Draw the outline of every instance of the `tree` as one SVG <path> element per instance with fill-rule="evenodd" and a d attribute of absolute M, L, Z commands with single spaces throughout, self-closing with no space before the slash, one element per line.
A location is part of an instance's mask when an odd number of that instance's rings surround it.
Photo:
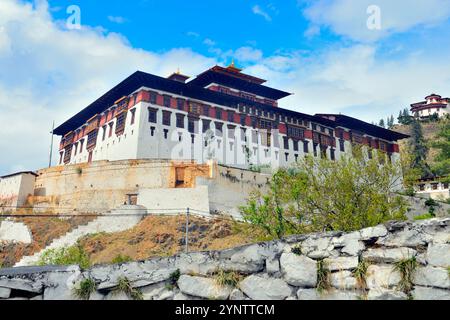
<path fill-rule="evenodd" d="M 392 129 L 395 123 L 395 121 L 393 115 L 391 115 L 391 116 L 387 118 L 387 125 L 388 129 Z"/>
<path fill-rule="evenodd" d="M 439 132 L 437 136 L 437 140 L 431 144 L 434 148 L 438 149 L 438 154 L 435 158 L 436 163 L 433 167 L 433 172 L 438 176 L 449 176 L 448 180 L 450 180 L 450 118 L 442 119 L 441 127 Z"/>
<path fill-rule="evenodd" d="M 426 158 L 428 150 L 423 136 L 421 124 L 418 120 L 414 120 L 411 124 L 411 135 L 409 148 L 411 152 L 412 156 L 412 167 L 420 170 L 423 178 L 432 176 L 433 175 L 427 163 L 426 162 Z"/>
<path fill-rule="evenodd" d="M 394 193 L 401 185 L 401 165 L 397 162 L 384 161 L 380 164 L 381 157 L 387 157 L 384 153 L 377 153 L 369 160 L 364 149 L 354 146 L 354 157 L 342 157 L 336 161 L 307 157 L 299 161 L 297 165 L 290 169 L 281 169 L 272 177 L 268 192 L 256 191 L 250 198 L 246 206 L 241 208 L 244 219 L 254 225 L 257 229 L 262 230 L 272 237 L 279 237 L 294 233 L 335 230 L 350 231 L 376 225 L 392 219 L 405 219 L 406 205 L 403 199 Z"/>
<path fill-rule="evenodd" d="M 384 119 L 381 119 L 379 122 L 379 126 L 383 128 L 385 128 L 385 124 Z"/>

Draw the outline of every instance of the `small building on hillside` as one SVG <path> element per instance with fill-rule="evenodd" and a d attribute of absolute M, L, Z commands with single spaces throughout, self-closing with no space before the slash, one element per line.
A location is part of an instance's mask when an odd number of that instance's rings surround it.
<path fill-rule="evenodd" d="M 37 174 L 30 171 L 24 172 L 19 172 L 7 175 L 0 177 L 0 212 L 8 211 L 13 210 L 26 204 L 28 196 L 33 195 L 34 193 L 34 187 Z"/>
<path fill-rule="evenodd" d="M 436 114 L 438 118 L 442 118 L 446 116 L 446 115 L 450 115 L 450 98 L 443 98 L 439 95 L 435 94 L 431 94 L 425 98 L 425 101 L 415 103 L 411 104 L 411 112 L 415 118 L 420 119 L 427 119 L 435 114 Z"/>
<path fill-rule="evenodd" d="M 423 179 L 419 180 L 416 186 L 416 193 L 429 197 L 436 200 L 444 200 L 450 198 L 450 183 L 446 181 L 443 177 L 435 177 L 437 178 Z"/>

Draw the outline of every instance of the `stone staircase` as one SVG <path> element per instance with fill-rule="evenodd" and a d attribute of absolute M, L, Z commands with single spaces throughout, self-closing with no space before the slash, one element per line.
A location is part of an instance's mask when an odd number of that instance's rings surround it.
<path fill-rule="evenodd" d="M 147 212 L 146 208 L 142 206 L 130 205 L 125 205 L 106 213 L 108 215 L 101 216 L 85 225 L 79 226 L 57 239 L 53 240 L 51 244 L 31 256 L 24 256 L 14 267 L 25 266 L 31 266 L 36 265 L 44 251 L 50 249 L 58 249 L 76 244 L 77 240 L 84 236 L 95 233 L 102 232 L 120 232 L 131 228 L 139 223 Z"/>

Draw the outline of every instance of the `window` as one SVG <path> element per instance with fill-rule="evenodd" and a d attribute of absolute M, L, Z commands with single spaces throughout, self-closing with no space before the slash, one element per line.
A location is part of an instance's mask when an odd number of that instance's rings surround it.
<path fill-rule="evenodd" d="M 448 189 L 449 187 L 449 183 L 443 183 L 443 189 Z"/>
<path fill-rule="evenodd" d="M 245 128 L 241 128 L 241 140 L 246 142 L 247 141 L 246 136 L 246 130 Z"/>
<path fill-rule="evenodd" d="M 298 154 L 295 154 L 294 156 L 295 158 L 295 162 L 298 162 Z"/>
<path fill-rule="evenodd" d="M 438 183 L 432 183 L 431 186 L 432 186 L 432 190 L 437 190 L 438 188 Z"/>
<path fill-rule="evenodd" d="M 88 134 L 87 147 L 88 148 L 89 148 L 95 145 L 96 144 L 97 132 L 98 131 L 92 131 L 92 132 Z"/>
<path fill-rule="evenodd" d="M 157 121 L 157 109 L 152 108 L 148 108 L 149 115 L 148 116 L 148 122 L 152 123 L 156 123 Z"/>
<path fill-rule="evenodd" d="M 227 119 L 229 122 L 233 122 L 234 120 L 234 112 L 232 111 L 228 111 L 227 114 Z"/>
<path fill-rule="evenodd" d="M 218 108 L 216 108 L 216 118 L 218 119 L 222 119 L 222 110 Z"/>
<path fill-rule="evenodd" d="M 105 124 L 102 128 L 103 132 L 102 130 L 102 141 L 104 141 L 106 137 L 107 127 Z"/>
<path fill-rule="evenodd" d="M 131 121 L 130 125 L 133 125 L 135 122 L 135 115 L 136 109 L 132 109 L 131 111 L 130 109 L 131 115 Z"/>
<path fill-rule="evenodd" d="M 309 152 L 308 148 L 309 150 L 308 145 L 308 141 L 304 141 L 303 144 L 303 149 L 304 153 L 308 153 Z"/>
<path fill-rule="evenodd" d="M 195 140 L 195 136 L 193 133 L 191 136 L 191 143 L 194 144 Z"/>
<path fill-rule="evenodd" d="M 289 148 L 289 138 L 287 137 L 283 137 L 283 139 L 284 149 L 288 150 Z"/>
<path fill-rule="evenodd" d="M 260 128 L 262 129 L 266 129 L 270 130 L 272 128 L 272 124 L 271 121 L 263 120 L 261 118 L 260 123 Z"/>
<path fill-rule="evenodd" d="M 319 144 L 314 143 L 313 146 L 313 151 L 314 157 L 317 157 L 317 145 Z"/>
<path fill-rule="evenodd" d="M 125 125 L 126 116 L 126 112 L 122 112 L 117 118 L 116 123 L 116 128 L 115 130 L 116 134 L 121 133 L 124 131 Z"/>
<path fill-rule="evenodd" d="M 320 126 L 320 131 L 324 133 L 325 133 L 325 130 L 326 128 L 322 126 Z"/>
<path fill-rule="evenodd" d="M 317 125 L 316 124 L 312 124 L 312 130 L 317 130 Z"/>
<path fill-rule="evenodd" d="M 320 148 L 321 154 L 321 158 L 324 159 L 327 157 L 326 148 Z"/>
<path fill-rule="evenodd" d="M 294 127 L 289 126 L 287 131 L 289 136 L 299 139 L 304 139 L 304 129 L 300 128 Z"/>
<path fill-rule="evenodd" d="M 370 147 L 368 150 L 368 158 L 371 159 L 373 158 L 372 150 Z"/>
<path fill-rule="evenodd" d="M 181 114 L 176 114 L 176 127 L 179 128 L 184 128 L 184 121 L 185 115 Z"/>
<path fill-rule="evenodd" d="M 235 126 L 228 126 L 228 138 L 230 139 L 234 139 L 235 137 Z"/>
<path fill-rule="evenodd" d="M 167 139 L 168 137 L 168 129 L 165 129 L 163 130 L 164 134 L 164 139 Z"/>
<path fill-rule="evenodd" d="M 293 140 L 293 145 L 294 151 L 298 151 L 298 142 L 299 144 L 298 140 Z"/>
<path fill-rule="evenodd" d="M 112 135 L 114 122 L 110 122 L 112 123 L 109 123 L 109 132 L 108 137 L 111 137 Z"/>
<path fill-rule="evenodd" d="M 152 136 L 154 136 L 155 132 L 155 127 L 151 126 L 153 127 L 150 127 L 151 135 Z"/>
<path fill-rule="evenodd" d="M 169 111 L 164 111 L 163 109 L 163 125 L 165 125 L 170 126 L 171 124 L 171 112 Z"/>
<path fill-rule="evenodd" d="M 177 109 L 179 110 L 183 110 L 184 108 L 185 101 L 184 99 L 178 98 L 177 101 Z"/>
<path fill-rule="evenodd" d="M 332 147 L 330 150 L 330 159 L 334 161 L 335 159 L 335 151 Z"/>
<path fill-rule="evenodd" d="M 78 143 L 75 143 L 74 146 L 75 147 L 74 150 L 74 155 L 78 154 L 77 153 L 77 151 Z"/>
<path fill-rule="evenodd" d="M 285 153 L 285 161 L 287 162 L 288 161 L 289 153 Z"/>
<path fill-rule="evenodd" d="M 425 189 L 425 184 L 420 184 L 419 187 L 420 191 L 424 191 Z"/>
<path fill-rule="evenodd" d="M 166 96 L 166 94 L 163 98 L 163 105 L 166 107 L 170 107 L 170 102 L 171 98 L 170 96 Z"/>
<path fill-rule="evenodd" d="M 340 149 L 341 152 L 345 152 L 345 141 L 343 139 L 339 139 L 339 143 Z"/>
<path fill-rule="evenodd" d="M 251 126 L 254 128 L 256 128 L 257 124 L 257 118 L 251 118 Z"/>
<path fill-rule="evenodd" d="M 223 123 L 217 122 L 215 122 L 215 126 L 216 132 L 217 135 L 222 136 L 223 128 L 222 130 L 223 126 Z"/>
<path fill-rule="evenodd" d="M 247 125 L 246 124 L 246 116 L 245 114 L 241 114 L 240 117 L 240 124 L 243 126 Z"/>
<path fill-rule="evenodd" d="M 155 104 L 156 104 L 157 100 L 157 94 L 154 92 L 150 92 L 150 103 Z"/>
<path fill-rule="evenodd" d="M 202 108 L 202 113 L 203 115 L 209 117 L 210 115 L 210 111 L 209 113 L 210 107 L 206 105 L 203 105 Z"/>
<path fill-rule="evenodd" d="M 195 114 L 200 114 L 201 109 L 199 104 L 191 102 L 189 106 L 189 112 Z"/>
<path fill-rule="evenodd" d="M 202 127 L 203 125 L 202 132 L 205 133 L 210 129 L 210 125 L 211 121 L 209 120 L 207 120 L 203 119 L 202 122 Z"/>

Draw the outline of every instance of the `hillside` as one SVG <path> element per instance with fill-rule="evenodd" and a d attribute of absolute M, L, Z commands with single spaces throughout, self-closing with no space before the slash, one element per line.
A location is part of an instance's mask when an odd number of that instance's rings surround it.
<path fill-rule="evenodd" d="M 440 122 L 420 122 L 421 126 L 423 135 L 426 142 L 428 144 L 436 139 L 440 129 Z M 437 150 L 428 146 L 428 149 L 426 161 L 431 167 L 434 163 L 434 160 L 438 152 Z M 409 135 L 411 135 L 411 125 L 402 125 L 396 124 L 392 130 Z M 411 142 L 411 138 L 399 141 L 400 149 L 405 151 L 405 146 Z"/>

